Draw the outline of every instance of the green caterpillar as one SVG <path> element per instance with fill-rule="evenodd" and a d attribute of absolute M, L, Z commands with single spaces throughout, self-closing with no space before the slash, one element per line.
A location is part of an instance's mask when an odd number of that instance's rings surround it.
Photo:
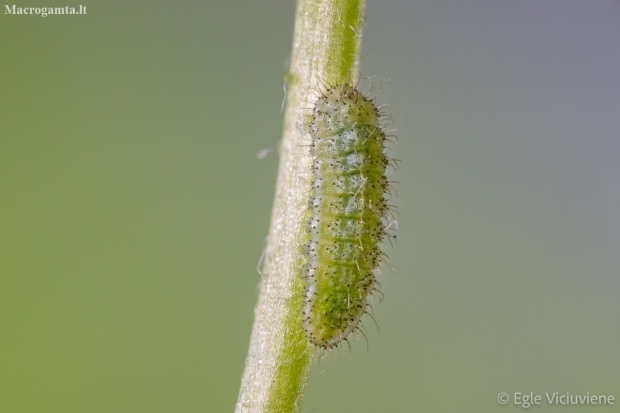
<path fill-rule="evenodd" d="M 390 160 L 384 153 L 386 136 L 380 125 L 381 113 L 373 101 L 348 83 L 332 86 L 325 86 L 313 108 L 309 129 L 312 140 L 310 149 L 313 160 L 312 195 L 309 202 L 310 216 L 307 225 L 310 240 L 304 247 L 305 263 L 301 274 L 305 283 L 302 316 L 303 328 L 309 341 L 317 347 L 332 348 L 345 340 L 350 333 L 358 328 L 360 320 L 369 308 L 369 296 L 379 288 L 374 272 L 384 257 L 379 245 L 387 234 L 387 217 L 389 208 L 386 197 L 389 187 L 385 173 Z"/>

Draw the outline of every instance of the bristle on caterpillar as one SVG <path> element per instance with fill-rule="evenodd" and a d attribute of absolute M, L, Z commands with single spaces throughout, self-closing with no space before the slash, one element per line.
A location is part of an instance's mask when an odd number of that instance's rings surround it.
<path fill-rule="evenodd" d="M 333 86 L 325 86 L 316 100 L 307 124 L 312 141 L 310 147 L 313 163 L 312 192 L 309 202 L 310 212 L 306 228 L 310 239 L 303 249 L 304 262 L 302 276 L 305 283 L 302 314 L 303 328 L 310 343 L 321 348 L 331 348 L 340 344 L 352 332 L 359 328 L 360 319 L 369 310 L 369 298 L 378 288 L 375 272 L 383 258 L 380 245 L 387 233 L 388 213 L 387 193 L 389 189 L 386 170 L 390 160 L 384 153 L 386 137 L 380 123 L 381 113 L 372 99 L 364 95 L 354 86 L 345 83 Z"/>

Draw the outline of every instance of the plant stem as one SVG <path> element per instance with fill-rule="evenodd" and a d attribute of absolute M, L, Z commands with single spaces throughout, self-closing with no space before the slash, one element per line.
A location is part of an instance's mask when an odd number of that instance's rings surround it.
<path fill-rule="evenodd" d="M 307 146 L 308 136 L 303 134 L 299 123 L 304 117 L 304 110 L 313 99 L 313 94 L 321 84 L 338 84 L 356 81 L 364 13 L 364 0 L 298 0 L 290 71 L 286 77 L 287 97 L 283 136 L 280 146 L 280 164 L 259 298 L 255 311 L 255 319 L 239 397 L 236 407 L 236 413 L 281 413 L 300 412 L 304 390 L 314 349 L 308 342 L 302 327 L 301 317 L 303 285 L 300 275 L 302 260 L 302 247 L 308 239 L 304 225 L 311 185 L 311 159 Z"/>

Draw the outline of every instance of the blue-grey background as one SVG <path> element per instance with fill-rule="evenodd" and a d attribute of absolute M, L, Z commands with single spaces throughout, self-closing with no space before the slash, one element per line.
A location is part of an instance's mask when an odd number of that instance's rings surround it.
<path fill-rule="evenodd" d="M 277 153 L 257 161 L 255 152 L 276 145 L 281 133 L 283 81 L 292 40 L 294 2 L 136 1 L 90 1 L 86 16 L 13 16 L 0 13 L 0 412 L 222 412 L 234 409 L 250 333 L 259 278 L 255 268 L 265 244 L 276 177 Z M 396 274 L 386 269 L 381 276 L 385 300 L 373 306 L 380 331 L 368 320 L 369 350 L 363 339 L 321 361 L 310 377 L 304 412 L 507 412 L 521 409 L 512 402 L 503 407 L 495 400 L 499 392 L 596 394 L 620 396 L 620 19 L 620 1 L 368 0 L 361 71 L 381 88 L 379 101 L 395 105 L 391 113 L 402 135 L 392 155 L 403 162 L 397 175 L 400 230 L 395 248 L 386 247 Z M 530 408 L 536 411 L 618 412 L 618 406 L 551 407 L 546 404 Z M 59 6 L 48 0 L 19 6 Z"/>

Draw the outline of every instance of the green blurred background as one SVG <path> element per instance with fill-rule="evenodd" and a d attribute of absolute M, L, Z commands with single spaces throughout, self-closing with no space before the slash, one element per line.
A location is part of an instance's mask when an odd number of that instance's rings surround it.
<path fill-rule="evenodd" d="M 234 409 L 250 335 L 259 278 L 256 269 L 268 228 L 278 160 L 276 152 L 259 161 L 254 154 L 277 144 L 281 134 L 283 81 L 291 45 L 295 2 L 101 1 L 87 3 L 87 16 L 0 16 L 0 412 L 226 412 Z M 596 394 L 620 396 L 620 135 L 620 3 L 616 1 L 368 1 L 361 73 L 381 89 L 379 101 L 396 105 L 391 113 L 402 135 L 392 155 L 403 161 L 397 179 L 400 232 L 394 249 L 386 247 L 397 273 L 384 270 L 381 279 L 385 299 L 374 307 L 380 331 L 368 320 L 369 350 L 363 339 L 319 362 L 311 376 L 303 412 L 489 412 L 522 410 L 511 401 L 503 407 L 496 400 L 499 392 Z M 618 412 L 615 406 L 578 407 L 536 406 L 531 410 Z M 65 6 L 43 1 L 18 6 Z"/>

